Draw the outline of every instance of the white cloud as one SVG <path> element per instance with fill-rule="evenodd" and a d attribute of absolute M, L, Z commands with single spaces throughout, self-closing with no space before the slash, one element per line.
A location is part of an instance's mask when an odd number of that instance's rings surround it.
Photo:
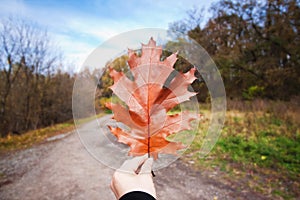
<path fill-rule="evenodd" d="M 0 17 L 17 16 L 34 21 L 47 28 L 48 32 L 52 37 L 61 47 L 68 61 L 73 62 L 80 66 L 91 52 L 103 42 L 121 33 L 140 28 L 150 28 L 154 27 L 168 29 L 168 23 L 181 19 L 185 16 L 186 9 L 198 4 L 205 5 L 204 1 L 193 0 L 189 1 L 176 1 L 172 0 L 162 1 L 156 1 L 148 0 L 142 1 L 138 0 L 122 1 L 118 1 L 114 0 L 110 1 L 94 1 L 90 6 L 84 7 L 87 2 L 82 2 L 82 7 L 69 6 L 74 2 L 68 4 L 63 2 L 47 1 L 38 4 L 30 1 L 14 0 L 4 0 L 0 5 Z"/>
<path fill-rule="evenodd" d="M 60 48 L 64 50 L 64 54 L 65 62 L 69 63 L 73 63 L 78 67 L 83 64 L 83 63 L 90 53 L 95 49 L 97 45 L 92 45 L 83 41 L 77 40 L 79 41 L 73 40 L 75 39 L 67 35 L 53 33 L 51 36 L 56 41 L 57 41 Z"/>

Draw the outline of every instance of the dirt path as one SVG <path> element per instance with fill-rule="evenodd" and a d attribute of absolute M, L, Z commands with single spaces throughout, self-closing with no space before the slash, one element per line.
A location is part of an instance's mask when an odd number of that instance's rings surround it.
<path fill-rule="evenodd" d="M 50 142 L 21 151 L 2 156 L 0 162 L 0 199 L 22 199 L 26 200 L 43 199 L 92 199 L 110 200 L 115 199 L 113 194 L 109 188 L 111 177 L 114 171 L 92 158 L 81 143 L 76 133 L 72 133 L 67 136 L 59 140 Z M 199 172 L 194 171 L 180 161 L 176 161 L 168 167 L 156 172 L 155 182 L 158 194 L 158 199 L 166 199 L 170 200 L 181 199 L 187 199 L 191 200 L 202 199 L 258 199 L 257 197 L 246 194 L 240 193 L 211 180 Z"/>

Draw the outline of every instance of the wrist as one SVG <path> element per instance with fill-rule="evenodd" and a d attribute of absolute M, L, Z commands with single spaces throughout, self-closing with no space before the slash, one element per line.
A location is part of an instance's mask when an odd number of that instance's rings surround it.
<path fill-rule="evenodd" d="M 144 191 L 136 190 L 138 191 L 131 191 L 127 193 L 122 196 L 121 196 L 119 200 L 129 200 L 136 199 L 151 200 L 156 200 L 156 196 L 154 196 Z"/>
<path fill-rule="evenodd" d="M 122 194 L 118 195 L 121 197 L 126 195 L 127 194 L 135 192 L 140 192 L 145 193 L 151 195 L 155 200 L 156 198 L 156 191 L 154 190 L 143 188 L 134 188 L 136 189 L 124 190 Z"/>

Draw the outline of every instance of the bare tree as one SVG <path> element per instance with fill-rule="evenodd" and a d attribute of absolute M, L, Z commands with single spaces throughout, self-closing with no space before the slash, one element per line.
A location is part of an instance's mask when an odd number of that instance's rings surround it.
<path fill-rule="evenodd" d="M 43 94 L 43 86 L 47 79 L 40 77 L 50 76 L 50 74 L 58 63 L 58 54 L 53 51 L 47 31 L 43 30 L 36 24 L 22 20 L 13 18 L 0 21 L 0 76 L 1 80 L 0 87 L 0 126 L 1 134 L 4 135 L 17 128 L 25 129 L 36 128 L 39 122 L 39 114 L 41 111 L 41 101 Z"/>

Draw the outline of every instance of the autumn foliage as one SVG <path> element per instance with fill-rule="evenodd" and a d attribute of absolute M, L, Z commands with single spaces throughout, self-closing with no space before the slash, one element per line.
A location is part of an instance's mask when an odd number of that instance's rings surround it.
<path fill-rule="evenodd" d="M 184 145 L 179 142 L 170 141 L 167 137 L 180 131 L 190 129 L 190 122 L 198 116 L 191 112 L 184 112 L 176 114 L 168 114 L 169 111 L 177 105 L 188 100 L 197 93 L 186 90 L 188 87 L 196 78 L 194 75 L 195 67 L 186 73 L 178 73 L 171 80 L 167 87 L 165 82 L 174 70 L 173 66 L 178 58 L 176 52 L 162 61 L 161 62 L 162 46 L 156 46 L 156 42 L 151 38 L 147 45 L 142 45 L 141 56 L 139 56 L 132 50 L 128 50 L 129 59 L 127 61 L 130 68 L 131 78 L 122 72 L 118 72 L 111 68 L 110 75 L 114 79 L 114 84 L 110 87 L 113 92 L 125 105 L 117 103 L 108 103 L 106 106 L 114 112 L 113 118 L 118 122 L 121 122 L 129 128 L 109 126 L 111 133 L 115 135 L 119 142 L 126 144 L 130 147 L 129 155 L 136 156 L 146 154 L 157 159 L 158 153 L 171 154 L 176 154 L 178 150 L 183 149 Z"/>

